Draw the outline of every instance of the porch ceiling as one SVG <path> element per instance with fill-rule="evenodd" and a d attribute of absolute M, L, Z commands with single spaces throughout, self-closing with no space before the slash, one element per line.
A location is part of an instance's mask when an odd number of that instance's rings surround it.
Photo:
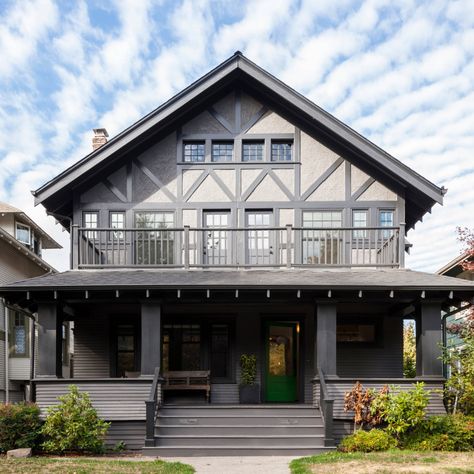
<path fill-rule="evenodd" d="M 0 295 L 16 291 L 66 290 L 131 289 L 266 289 L 357 290 L 437 290 L 460 291 L 474 298 L 474 282 L 461 279 L 403 269 L 359 270 L 337 270 L 303 269 L 288 269 L 258 270 L 181 270 L 159 269 L 123 270 L 80 270 L 46 275 L 13 283 L 0 288 Z"/>

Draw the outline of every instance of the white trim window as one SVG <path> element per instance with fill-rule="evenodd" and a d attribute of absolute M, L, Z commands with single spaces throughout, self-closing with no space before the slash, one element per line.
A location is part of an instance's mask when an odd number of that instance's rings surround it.
<path fill-rule="evenodd" d="M 218 141 L 212 143 L 211 161 L 216 162 L 229 161 L 233 161 L 233 155 L 234 145 L 232 141 Z"/>
<path fill-rule="evenodd" d="M 352 227 L 359 227 L 364 228 L 368 227 L 368 210 L 362 210 L 352 210 Z M 363 238 L 367 238 L 367 230 L 353 230 L 353 238 L 358 239 Z"/>
<path fill-rule="evenodd" d="M 84 212 L 83 215 L 83 224 L 85 228 L 89 229 L 93 229 L 98 228 L 99 217 L 98 212 Z M 87 238 L 92 239 L 97 239 L 98 237 L 98 232 L 87 232 L 86 234 Z"/>
<path fill-rule="evenodd" d="M 284 140 L 272 140 L 271 145 L 271 161 L 293 161 L 293 152 L 292 154 L 293 146 L 293 142 Z"/>
<path fill-rule="evenodd" d="M 113 211 L 109 213 L 110 227 L 116 229 L 125 229 L 125 212 L 121 211 Z M 124 239 L 124 232 L 115 231 L 110 233 L 113 239 Z"/>
<path fill-rule="evenodd" d="M 205 141 L 198 141 L 196 142 L 183 142 L 183 162 L 205 162 Z"/>
<path fill-rule="evenodd" d="M 380 227 L 394 227 L 394 210 L 387 209 L 379 210 L 379 223 Z M 392 229 L 382 230 L 382 235 L 384 239 L 388 239 L 394 235 L 394 230 Z"/>
<path fill-rule="evenodd" d="M 26 245 L 30 246 L 31 244 L 31 230 L 29 226 L 18 222 L 16 222 L 15 235 L 16 239 L 20 242 Z"/>

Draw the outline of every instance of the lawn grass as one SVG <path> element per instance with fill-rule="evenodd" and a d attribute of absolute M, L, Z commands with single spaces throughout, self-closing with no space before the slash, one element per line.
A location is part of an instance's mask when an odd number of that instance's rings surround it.
<path fill-rule="evenodd" d="M 298 474 L 327 473 L 335 474 L 344 472 L 353 474 L 358 473 L 380 473 L 413 472 L 422 473 L 427 472 L 462 474 L 474 474 L 474 453 L 421 452 L 411 451 L 393 450 L 381 453 L 350 453 L 330 452 L 319 455 L 293 460 L 290 464 L 291 474 Z"/>
<path fill-rule="evenodd" d="M 177 462 L 167 462 L 158 460 L 148 461 L 113 460 L 107 459 L 82 459 L 78 457 L 70 458 L 53 458 L 40 456 L 24 459 L 7 459 L 4 457 L 0 457 L 0 472 L 3 474 L 22 474 L 26 472 L 31 473 L 48 474 L 52 473 L 56 474 L 120 474 L 124 473 L 129 474 L 191 474 L 195 472 L 193 467 Z"/>

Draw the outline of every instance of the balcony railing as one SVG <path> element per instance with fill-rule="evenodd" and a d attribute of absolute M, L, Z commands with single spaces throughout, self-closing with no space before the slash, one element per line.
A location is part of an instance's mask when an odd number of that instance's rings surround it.
<path fill-rule="evenodd" d="M 101 267 L 185 267 L 287 267 L 302 266 L 333 267 L 398 267 L 403 265 L 403 242 L 404 232 L 401 227 L 350 227 L 338 228 L 294 227 L 289 225 L 284 227 L 210 228 L 134 228 L 130 229 L 100 228 L 93 229 L 74 227 L 74 264 L 75 268 Z"/>

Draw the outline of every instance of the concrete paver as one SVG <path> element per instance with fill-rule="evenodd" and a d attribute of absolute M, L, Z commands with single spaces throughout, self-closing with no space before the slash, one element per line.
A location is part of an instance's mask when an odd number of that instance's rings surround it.
<path fill-rule="evenodd" d="M 223 456 L 221 457 L 205 457 L 159 458 L 168 461 L 177 461 L 191 465 L 195 468 L 197 474 L 290 474 L 289 465 L 290 461 L 298 457 L 284 456 Z"/>

